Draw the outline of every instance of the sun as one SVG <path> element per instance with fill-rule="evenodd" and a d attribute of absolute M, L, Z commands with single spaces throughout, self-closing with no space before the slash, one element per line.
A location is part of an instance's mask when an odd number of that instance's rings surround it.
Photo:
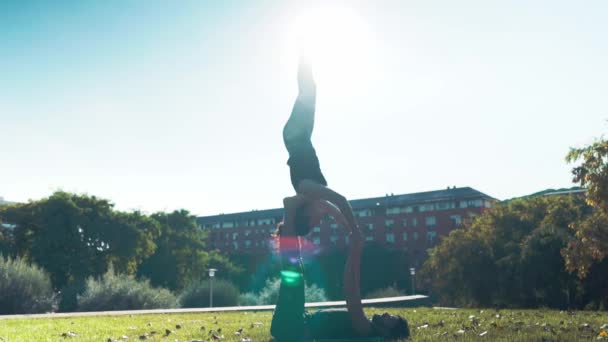
<path fill-rule="evenodd" d="M 311 59 L 316 80 L 320 87 L 329 88 L 333 91 L 351 91 L 357 87 L 366 87 L 377 65 L 373 61 L 373 55 L 375 51 L 371 31 L 364 18 L 351 9 L 344 7 L 321 7 L 308 10 L 298 15 L 295 20 L 291 23 L 292 27 L 287 37 L 288 41 L 288 60 L 297 61 L 297 57 L 301 51 L 305 52 Z"/>

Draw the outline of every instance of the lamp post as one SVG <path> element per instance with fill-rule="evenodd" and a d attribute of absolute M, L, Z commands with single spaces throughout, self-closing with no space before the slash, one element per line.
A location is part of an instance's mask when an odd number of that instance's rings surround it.
<path fill-rule="evenodd" d="M 410 268 L 411 282 L 412 295 L 416 294 L 415 293 L 415 269 L 416 268 L 412 267 Z"/>
<path fill-rule="evenodd" d="M 210 307 L 213 307 L 213 278 L 215 275 L 215 271 L 216 273 L 217 269 L 209 268 L 211 269 L 208 269 L 210 280 Z"/>

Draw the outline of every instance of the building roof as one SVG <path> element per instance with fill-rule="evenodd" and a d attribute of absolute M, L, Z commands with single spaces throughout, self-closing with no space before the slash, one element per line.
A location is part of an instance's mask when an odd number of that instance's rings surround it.
<path fill-rule="evenodd" d="M 441 190 L 396 195 L 387 195 L 380 197 L 358 199 L 349 201 L 354 210 L 363 209 L 379 206 L 387 207 L 414 204 L 420 204 L 430 202 L 471 199 L 476 198 L 484 198 L 494 200 L 494 198 L 470 187 L 463 187 L 459 188 L 454 187 Z M 220 221 L 231 221 L 243 219 L 254 219 L 275 217 L 279 217 L 283 215 L 283 208 L 274 208 L 276 209 L 257 210 L 242 212 L 198 217 L 198 223 L 208 223 Z"/>

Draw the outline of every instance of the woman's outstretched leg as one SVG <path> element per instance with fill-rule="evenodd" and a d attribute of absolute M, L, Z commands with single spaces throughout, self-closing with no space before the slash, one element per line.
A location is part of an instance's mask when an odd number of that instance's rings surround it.
<path fill-rule="evenodd" d="M 303 138 L 310 139 L 314 126 L 314 119 L 316 103 L 316 86 L 312 72 L 312 67 L 305 57 L 302 57 L 299 64 L 298 71 L 298 83 L 299 91 L 298 96 L 295 102 L 290 116 L 283 130 L 283 137 L 286 145 L 294 141 L 298 141 Z"/>

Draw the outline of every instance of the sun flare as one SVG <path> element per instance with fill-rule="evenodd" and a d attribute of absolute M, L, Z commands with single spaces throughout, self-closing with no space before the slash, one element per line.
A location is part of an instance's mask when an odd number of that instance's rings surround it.
<path fill-rule="evenodd" d="M 368 82 L 375 66 L 371 59 L 374 51 L 373 41 L 369 27 L 364 19 L 350 8 L 316 8 L 300 14 L 292 23 L 292 28 L 288 36 L 288 58 L 293 66 L 301 52 L 306 53 L 312 62 L 315 76 L 320 86 L 337 91 L 350 91 L 354 87 L 364 85 Z"/>

